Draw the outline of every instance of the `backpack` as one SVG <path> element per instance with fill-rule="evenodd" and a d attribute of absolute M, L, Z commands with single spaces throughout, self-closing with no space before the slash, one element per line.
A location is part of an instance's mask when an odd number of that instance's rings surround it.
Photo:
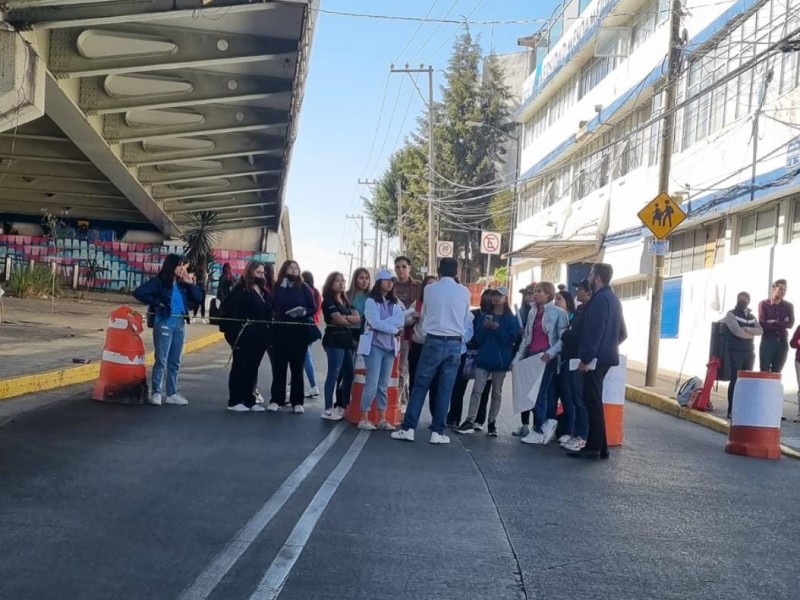
<path fill-rule="evenodd" d="M 676 398 L 681 407 L 688 407 L 689 404 L 692 398 L 693 392 L 702 388 L 703 384 L 702 380 L 698 377 L 694 376 L 683 383 L 678 391 Z"/>

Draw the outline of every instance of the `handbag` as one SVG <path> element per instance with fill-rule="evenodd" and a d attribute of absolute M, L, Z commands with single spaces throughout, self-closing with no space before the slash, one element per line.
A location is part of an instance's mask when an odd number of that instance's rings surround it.
<path fill-rule="evenodd" d="M 367 329 L 360 335 L 358 346 L 356 351 L 357 355 L 369 355 L 371 351 L 372 344 L 374 335 L 374 331 L 371 329 Z"/>
<path fill-rule="evenodd" d="M 322 340 L 322 333 L 318 326 L 314 322 L 310 317 L 307 321 L 306 333 L 306 337 L 308 345 L 310 345 L 317 341 Z"/>
<path fill-rule="evenodd" d="M 463 378 L 469 380 L 475 378 L 477 366 L 476 362 L 477 360 L 477 351 L 467 351 L 464 366 L 462 373 Z"/>

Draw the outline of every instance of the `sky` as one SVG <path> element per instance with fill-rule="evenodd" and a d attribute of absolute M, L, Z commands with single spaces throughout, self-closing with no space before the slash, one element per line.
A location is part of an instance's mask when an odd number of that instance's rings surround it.
<path fill-rule="evenodd" d="M 362 196 L 370 194 L 368 186 L 358 184 L 359 179 L 377 180 L 387 167 L 389 156 L 403 145 L 404 137 L 416 127 L 416 119 L 425 107 L 408 74 L 389 74 L 390 65 L 433 65 L 435 72 L 435 99 L 439 99 L 445 69 L 457 34 L 464 29 L 460 25 L 343 16 L 319 12 L 297 138 L 293 151 L 286 194 L 291 224 L 293 254 L 303 270 L 310 270 L 321 283 L 330 271 L 348 272 L 351 259 L 338 252 L 358 254 L 359 224 L 346 216 L 363 214 Z M 498 53 L 522 51 L 515 40 L 535 32 L 558 4 L 557 0 L 351 0 L 321 0 L 322 10 L 418 17 L 460 19 L 469 15 L 469 21 L 533 21 L 525 24 L 469 25 L 472 35 L 479 35 L 485 55 L 492 49 Z M 419 87 L 427 97 L 427 83 L 425 75 L 419 77 Z M 371 240 L 375 234 L 365 218 L 365 238 Z M 365 248 L 366 266 L 372 266 L 372 247 Z"/>

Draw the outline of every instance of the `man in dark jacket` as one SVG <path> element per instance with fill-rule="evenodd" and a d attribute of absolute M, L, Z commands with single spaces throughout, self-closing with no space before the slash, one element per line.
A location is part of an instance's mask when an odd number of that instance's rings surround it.
<path fill-rule="evenodd" d="M 613 274 L 612 266 L 605 263 L 596 263 L 592 267 L 588 278 L 592 289 L 592 298 L 583 311 L 583 328 L 579 344 L 578 357 L 580 361 L 578 368 L 584 375 L 584 398 L 589 419 L 589 431 L 585 447 L 581 450 L 568 452 L 569 456 L 579 458 L 609 458 L 605 428 L 603 402 L 603 380 L 610 367 L 619 365 L 619 346 L 627 337 L 621 303 L 610 288 L 610 284 Z"/>

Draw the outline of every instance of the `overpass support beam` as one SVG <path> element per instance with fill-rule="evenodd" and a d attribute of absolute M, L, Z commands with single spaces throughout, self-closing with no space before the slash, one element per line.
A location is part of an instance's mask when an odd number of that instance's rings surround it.
<path fill-rule="evenodd" d="M 12 31 L 0 30 L 0 132 L 14 129 L 23 124 L 44 116 L 46 65 L 18 33 Z"/>

